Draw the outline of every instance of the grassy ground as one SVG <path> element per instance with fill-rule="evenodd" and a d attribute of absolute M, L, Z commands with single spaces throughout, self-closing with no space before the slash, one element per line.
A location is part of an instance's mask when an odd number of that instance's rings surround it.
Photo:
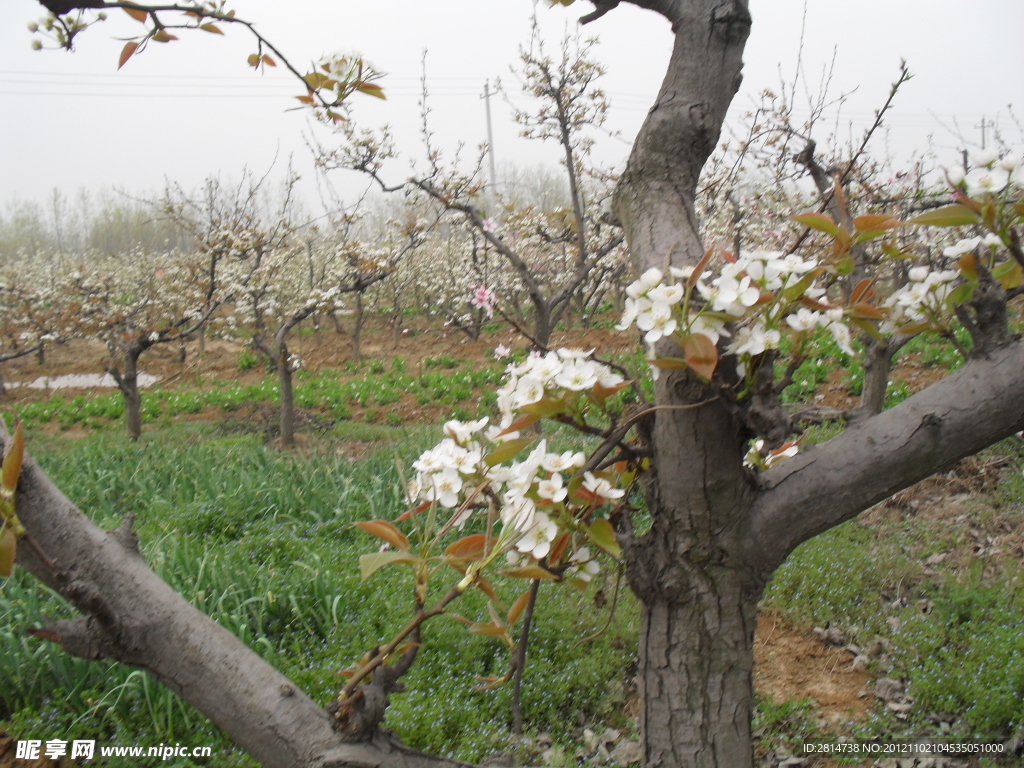
<path fill-rule="evenodd" d="M 135 513 L 145 556 L 163 578 L 325 704 L 339 684 L 338 672 L 390 633 L 408 616 L 410 586 L 399 573 L 380 572 L 361 584 L 355 560 L 375 545 L 350 525 L 353 520 L 394 516 L 400 507 L 396 461 L 404 465 L 439 436 L 435 422 L 450 415 L 466 417 L 487 406 L 501 365 L 485 355 L 493 338 L 476 347 L 427 345 L 419 356 L 407 348 L 382 359 L 319 364 L 298 376 L 296 395 L 307 431 L 303 451 L 283 456 L 272 448 L 275 392 L 272 379 L 234 352 L 220 366 L 178 375 L 173 384 L 144 394 L 145 435 L 134 446 L 120 439 L 120 396 L 108 394 L 27 394 L 13 405 L 30 426 L 29 447 L 60 487 L 101 526 L 114 528 L 128 511 Z M 937 735 L 956 740 L 1006 741 L 1024 726 L 1024 480 L 1022 443 L 1012 440 L 890 501 L 801 547 L 778 572 L 763 600 L 772 630 L 759 634 L 762 669 L 755 727 L 765 765 L 800 751 L 802 742 L 847 737 L 893 741 Z M 25 631 L 42 617 L 68 615 L 60 601 L 19 571 L 0 592 L 0 717 L 22 738 L 94 738 L 110 744 L 174 742 L 215 745 L 213 766 L 251 765 L 201 716 L 135 670 L 74 660 Z M 598 587 L 611 594 L 610 580 L 587 593 L 541 602 L 524 699 L 529 731 L 546 732 L 569 766 L 585 729 L 616 728 L 628 736 L 633 729 L 636 606 L 627 596 L 608 632 L 587 645 L 574 644 L 602 624 L 606 613 L 591 607 Z M 498 672 L 506 662 L 500 645 L 451 622 L 431 625 L 423 653 L 386 722 L 409 744 L 471 760 L 508 749 L 509 691 L 478 691 L 474 678 Z M 802 367 L 789 394 L 845 408 L 859 387 L 857 366 L 822 339 L 823 361 Z M 960 363 L 956 355 L 917 340 L 906 348 L 888 399 L 892 404 Z M 897 700 L 875 699 L 877 682 L 887 678 L 901 685 Z M 840 643 L 820 660 L 815 626 Z M 485 607 L 475 596 L 459 609 L 474 619 Z M 790 673 L 813 658 L 815 681 Z M 849 673 L 853 646 L 865 655 L 856 674 Z M 821 695 L 842 671 L 852 683 Z"/>

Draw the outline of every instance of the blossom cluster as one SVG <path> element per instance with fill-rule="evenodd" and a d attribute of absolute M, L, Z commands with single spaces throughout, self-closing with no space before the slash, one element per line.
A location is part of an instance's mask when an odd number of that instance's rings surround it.
<path fill-rule="evenodd" d="M 961 276 L 958 270 L 933 270 L 926 266 L 920 266 L 909 269 L 909 282 L 891 295 L 883 304 L 890 310 L 888 318 L 880 325 L 880 332 L 891 333 L 906 323 L 935 323 L 945 313 L 946 303 L 953 289 L 953 282 Z"/>
<path fill-rule="evenodd" d="M 813 278 L 821 269 L 815 261 L 777 252 L 757 251 L 745 254 L 723 265 L 717 276 L 706 282 L 701 275 L 694 279 L 693 268 L 670 268 L 671 282 L 666 282 L 663 272 L 656 268 L 649 269 L 627 288 L 626 311 L 617 329 L 624 330 L 634 324 L 645 333 L 644 340 L 652 346 L 664 337 L 674 336 L 681 339 L 691 334 L 700 334 L 716 346 L 721 337 L 732 338 L 725 351 L 736 356 L 738 373 L 745 376 L 751 359 L 779 346 L 783 330 L 790 329 L 800 334 L 818 328 L 829 328 L 839 348 L 852 355 L 850 329 L 843 321 L 845 310 L 821 303 L 825 289 L 814 285 Z M 695 288 L 702 301 L 691 302 L 691 288 Z"/>
<path fill-rule="evenodd" d="M 462 528 L 476 509 L 485 507 L 484 499 L 495 501 L 502 529 L 496 545 L 506 553 L 509 564 L 518 564 L 524 556 L 538 561 L 548 556 L 560 534 L 573 533 L 586 512 L 624 497 L 625 491 L 615 486 L 607 473 L 584 472 L 575 482 L 578 487 L 575 497 L 569 488 L 585 465 L 585 455 L 580 451 L 549 452 L 546 439 L 542 439 L 522 460 L 494 461 L 493 451 L 504 450 L 507 442 L 519 440 L 519 432 L 511 428 L 517 411 L 547 398 L 562 401 L 568 395 L 597 387 L 607 392 L 623 385 L 624 379 L 606 366 L 590 359 L 591 352 L 563 349 L 554 352 L 530 355 L 522 364 L 510 364 L 507 369 L 508 381 L 498 392 L 502 424 L 489 426 L 488 418 L 468 422 L 450 421 L 444 425 L 445 439 L 424 453 L 412 464 L 417 473 L 407 490 L 410 503 L 431 502 L 448 509 L 458 509 L 451 525 Z M 599 568 L 587 548 L 578 546 L 566 562 L 574 578 L 587 582 Z"/>
<path fill-rule="evenodd" d="M 507 427 L 512 421 L 515 413 L 524 407 L 538 402 L 554 391 L 561 390 L 580 392 L 599 386 L 607 390 L 623 385 L 624 378 L 609 367 L 590 358 L 594 351 L 571 350 L 563 348 L 545 354 L 533 353 L 521 364 L 510 364 L 505 371 L 509 379 L 497 392 L 497 403 L 502 416 L 502 428 Z"/>
<path fill-rule="evenodd" d="M 946 169 L 946 176 L 955 188 L 963 185 L 971 197 L 978 197 L 990 194 L 997 194 L 1003 191 L 1011 184 L 1024 184 L 1024 164 L 1020 155 L 1011 152 L 1000 158 L 998 150 L 991 148 L 972 153 L 971 158 L 974 168 L 967 172 L 957 167 Z"/>

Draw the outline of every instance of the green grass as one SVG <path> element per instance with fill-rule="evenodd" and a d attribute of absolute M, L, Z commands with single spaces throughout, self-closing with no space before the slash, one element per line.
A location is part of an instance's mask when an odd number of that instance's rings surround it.
<path fill-rule="evenodd" d="M 929 727 L 928 712 L 955 716 L 953 735 L 961 739 L 1004 741 L 1024 725 L 1024 569 L 1013 557 L 988 556 L 969 559 L 967 566 L 936 566 L 938 577 L 925 572 L 925 560 L 935 553 L 971 549 L 970 526 L 1020 525 L 1024 487 L 1018 470 L 1009 469 L 990 506 L 967 507 L 963 522 L 905 516 L 875 527 L 853 520 L 801 545 L 775 574 L 762 604 L 805 625 L 832 625 L 842 628 L 848 641 L 868 647 L 876 637 L 885 640 L 888 661 L 872 670 L 879 677 L 887 675 L 909 680 L 909 692 L 914 698 L 914 714 L 908 723 L 901 723 L 883 711 L 877 712 L 862 725 L 864 737 L 898 738 Z M 1018 451 L 1013 443 L 996 451 Z"/>
<path fill-rule="evenodd" d="M 335 455 L 283 456 L 268 450 L 253 437 L 223 438 L 186 426 L 147 435 L 135 445 L 103 432 L 74 442 L 30 436 L 30 448 L 56 483 L 102 527 L 114 527 L 128 511 L 135 511 L 144 557 L 164 580 L 324 704 L 333 699 L 339 683 L 337 673 L 393 633 L 409 618 L 411 583 L 405 571 L 380 572 L 363 584 L 358 575 L 357 556 L 377 548 L 372 539 L 349 525 L 354 520 L 396 516 L 402 506 L 395 462 L 396 445 L 405 463 L 437 439 L 437 432 L 352 424 L 347 438 L 388 442 L 365 460 L 353 461 Z M 91 663 L 69 658 L 51 644 L 26 634 L 43 616 L 68 617 L 69 611 L 58 598 L 20 571 L 5 583 L 0 598 L 5 653 L 0 656 L 0 717 L 11 721 L 11 731 L 34 738 L 95 738 L 108 745 L 175 740 L 217 745 L 211 765 L 250 765 L 205 718 L 141 673 L 110 662 Z M 437 620 L 427 628 L 419 661 L 407 680 L 408 693 L 394 695 L 386 724 L 412 745 L 474 761 L 507 745 L 509 690 L 479 691 L 474 677 L 502 672 L 508 662 L 506 650 L 494 639 L 471 635 L 457 622 Z M 621 693 L 634 652 L 635 608 L 623 607 L 610 632 L 586 646 L 574 646 L 574 639 L 595 631 L 604 616 L 581 608 L 586 599 L 563 591 L 560 598 L 539 604 L 523 701 L 527 720 L 565 739 L 580 719 L 614 719 L 624 703 Z M 475 592 L 459 602 L 459 613 L 476 619 L 486 614 L 483 597 Z M 521 590 L 521 584 L 502 587 L 507 603 Z"/>
<path fill-rule="evenodd" d="M 378 407 L 394 405 L 408 391 L 420 405 L 439 404 L 447 406 L 466 405 L 477 399 L 486 407 L 494 402 L 494 391 L 503 374 L 503 367 L 495 364 L 462 364 L 447 356 L 441 356 L 416 375 L 407 374 L 404 360 L 396 357 L 388 371 L 382 362 L 370 361 L 362 374 L 341 381 L 337 371 L 324 371 L 315 375 L 300 371 L 295 380 L 295 406 L 322 414 L 333 420 L 349 419 L 355 407 L 372 409 L 371 423 L 378 415 Z M 142 419 L 144 424 L 152 424 L 181 415 L 198 414 L 206 408 L 214 408 L 228 414 L 253 405 L 280 403 L 276 377 L 268 376 L 258 383 L 246 385 L 222 380 L 204 381 L 201 388 L 147 389 L 142 394 Z M 12 409 L 29 424 L 56 423 L 64 430 L 76 425 L 98 429 L 117 424 L 123 417 L 124 408 L 122 395 L 117 391 L 73 396 L 58 393 L 43 401 L 15 404 Z"/>

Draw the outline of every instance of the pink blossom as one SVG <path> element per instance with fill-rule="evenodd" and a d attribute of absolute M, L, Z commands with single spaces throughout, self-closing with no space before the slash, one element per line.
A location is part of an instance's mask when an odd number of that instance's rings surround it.
<path fill-rule="evenodd" d="M 472 296 L 470 301 L 471 305 L 483 310 L 488 318 L 492 318 L 495 302 L 495 296 L 494 291 L 483 286 L 471 286 Z"/>

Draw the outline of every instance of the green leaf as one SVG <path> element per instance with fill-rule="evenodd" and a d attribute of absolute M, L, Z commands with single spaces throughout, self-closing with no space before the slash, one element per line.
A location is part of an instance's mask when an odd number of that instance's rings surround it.
<path fill-rule="evenodd" d="M 859 327 L 880 343 L 884 343 L 884 340 L 878 328 L 872 323 L 866 320 L 854 317 L 850 317 L 850 321 Z"/>
<path fill-rule="evenodd" d="M 525 405 L 520 408 L 524 413 L 541 416 L 551 416 L 559 414 L 565 410 L 565 404 L 563 400 L 555 400 L 548 398 L 543 398 L 536 402 Z"/>
<path fill-rule="evenodd" d="M 199 26 L 199 29 L 215 34 L 221 35 L 225 34 L 217 26 L 211 23 L 204 23 Z"/>
<path fill-rule="evenodd" d="M 969 300 L 972 296 L 977 284 L 972 282 L 968 282 L 960 285 L 953 289 L 946 298 L 946 303 L 952 307 L 962 304 Z"/>
<path fill-rule="evenodd" d="M 855 267 L 854 259 L 850 256 L 845 256 L 837 261 L 834 265 L 837 273 L 841 275 L 847 275 L 852 273 Z"/>
<path fill-rule="evenodd" d="M 648 359 L 648 363 L 660 369 L 667 370 L 682 370 L 688 367 L 684 359 L 672 357 L 659 357 Z"/>
<path fill-rule="evenodd" d="M 931 321 L 923 321 L 905 325 L 896 329 L 898 333 L 906 335 L 915 335 L 932 329 L 933 327 Z"/>
<path fill-rule="evenodd" d="M 515 457 L 516 455 L 533 441 L 533 438 L 520 438 L 508 441 L 502 444 L 483 459 L 488 466 L 494 466 Z"/>
<path fill-rule="evenodd" d="M 1009 290 L 1020 286 L 1024 277 L 1019 263 L 1012 259 L 995 266 L 992 271 L 992 274 L 1004 289 Z"/>
<path fill-rule="evenodd" d="M 386 550 L 386 551 L 367 554 L 360 556 L 359 561 L 361 577 L 364 581 L 376 571 L 385 566 L 397 563 L 402 564 L 415 564 L 416 560 L 410 553 L 403 551 Z"/>
<path fill-rule="evenodd" d="M 906 225 L 955 226 L 963 226 L 978 223 L 978 216 L 969 208 L 960 204 L 953 204 L 929 211 L 912 218 L 905 222 Z"/>
<path fill-rule="evenodd" d="M 593 543 L 600 548 L 616 559 L 620 559 L 622 554 L 621 549 L 616 539 L 614 530 L 610 522 L 604 518 L 599 518 L 590 525 L 587 530 L 588 536 Z"/>
<path fill-rule="evenodd" d="M 839 230 L 836 224 L 828 215 L 821 213 L 808 213 L 790 217 L 793 220 L 809 228 L 835 236 L 838 234 Z"/>
<path fill-rule="evenodd" d="M 789 301 L 794 301 L 803 295 L 812 284 L 825 270 L 819 267 L 806 273 L 802 278 L 793 285 L 783 290 L 783 297 Z"/>
<path fill-rule="evenodd" d="M 501 571 L 499 575 L 517 578 L 521 578 L 533 580 L 554 580 L 558 578 L 556 575 L 537 565 L 530 565 Z"/>

